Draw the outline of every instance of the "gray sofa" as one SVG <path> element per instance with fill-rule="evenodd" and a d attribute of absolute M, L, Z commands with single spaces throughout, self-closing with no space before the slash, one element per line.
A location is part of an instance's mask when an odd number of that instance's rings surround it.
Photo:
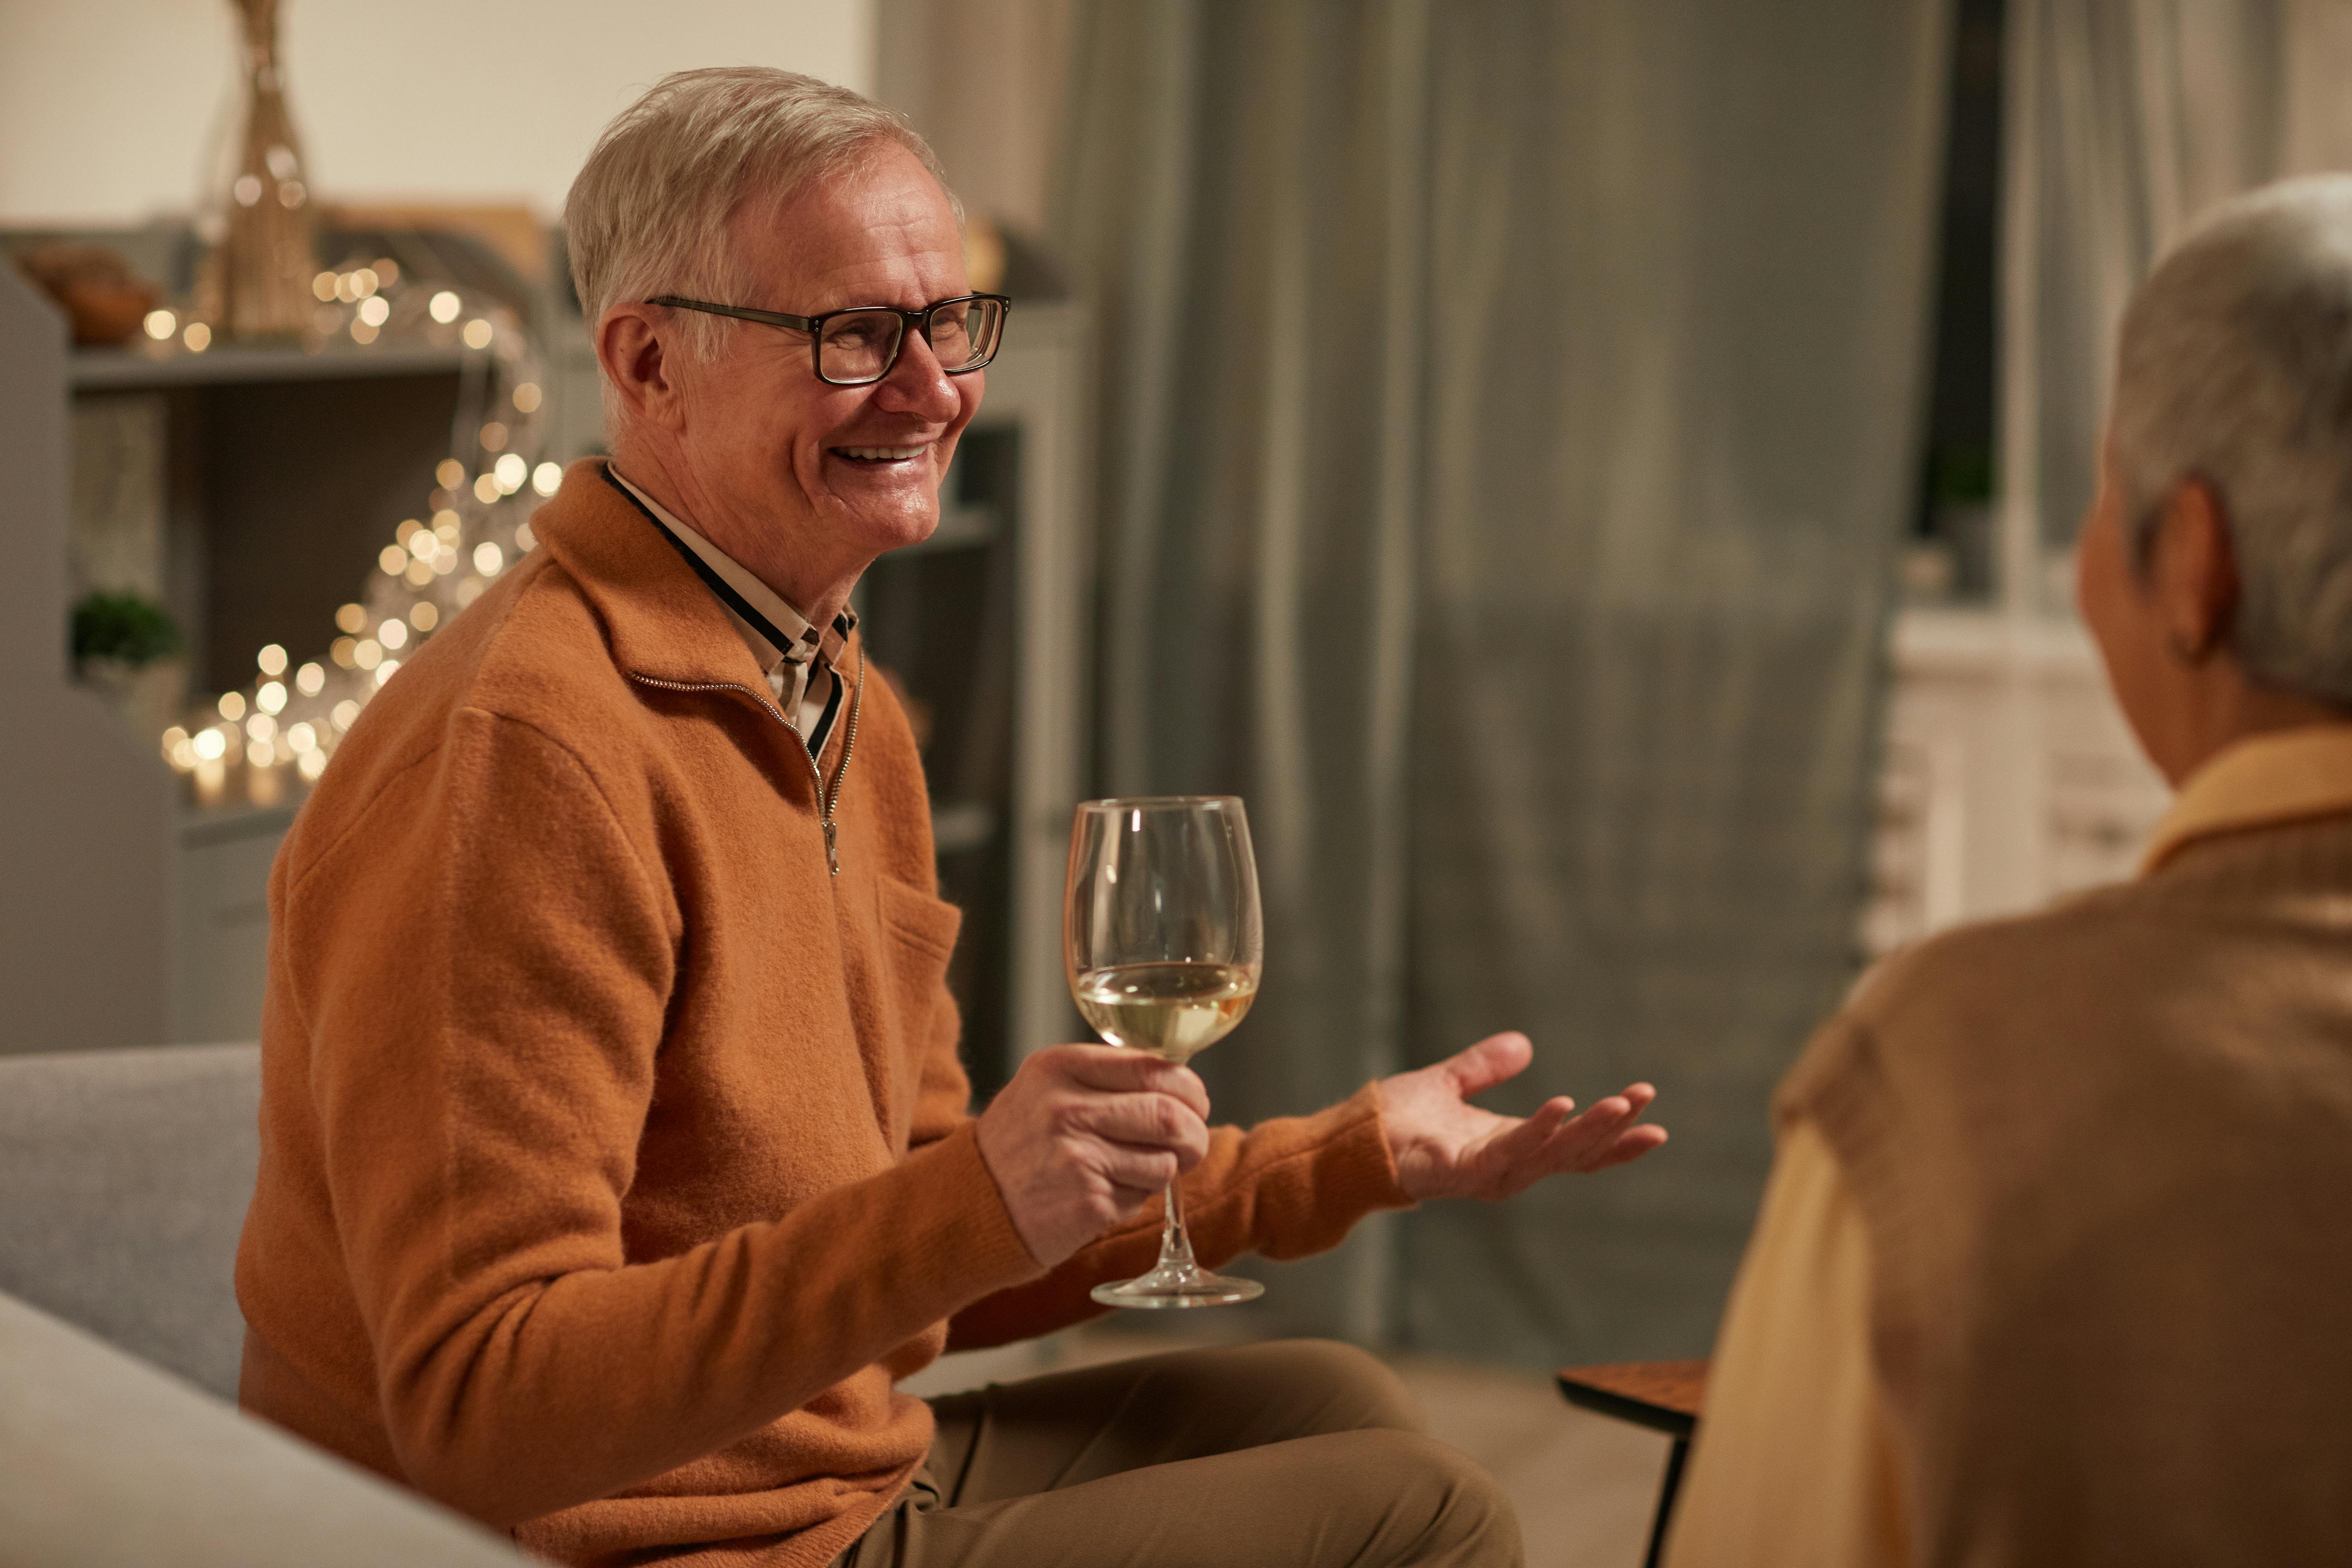
<path fill-rule="evenodd" d="M 243 1324 L 234 1299 L 230 1268 L 256 1166 L 258 1063 L 255 1047 L 232 1045 L 0 1057 L 0 1558 L 15 1568 L 358 1564 L 515 1565 L 525 1561 L 497 1537 L 233 1408 Z"/>

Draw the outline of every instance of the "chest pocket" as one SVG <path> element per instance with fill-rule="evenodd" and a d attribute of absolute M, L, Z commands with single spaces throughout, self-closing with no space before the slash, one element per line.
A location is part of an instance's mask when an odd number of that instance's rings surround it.
<path fill-rule="evenodd" d="M 943 984 L 961 917 L 956 907 L 885 875 L 876 879 L 886 984 L 899 1041 L 893 1064 L 898 1080 L 888 1087 L 889 1131 L 894 1146 L 903 1148 L 921 1086 L 926 1048 L 944 1006 Z"/>

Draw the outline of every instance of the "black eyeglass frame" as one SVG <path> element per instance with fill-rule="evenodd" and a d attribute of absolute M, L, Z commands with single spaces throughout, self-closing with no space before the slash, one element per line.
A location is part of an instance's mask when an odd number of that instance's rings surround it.
<path fill-rule="evenodd" d="M 928 345 L 931 318 L 940 310 L 961 304 L 992 302 L 999 308 L 1000 319 L 996 339 L 978 362 L 943 373 L 957 376 L 982 369 L 992 360 L 1003 341 L 1004 321 L 1009 321 L 1012 300 L 1005 295 L 977 292 L 938 300 L 916 311 L 881 305 L 852 306 L 807 317 L 782 312 L 723 305 L 666 295 L 646 300 L 647 304 L 700 311 L 801 331 L 810 336 L 813 371 L 826 384 L 851 386 L 873 384 L 886 379 L 895 369 L 910 329 L 921 332 Z M 822 364 L 823 328 L 827 321 L 848 314 L 888 313 L 899 317 L 899 331 L 887 363 L 876 375 L 846 381 L 826 376 Z"/>

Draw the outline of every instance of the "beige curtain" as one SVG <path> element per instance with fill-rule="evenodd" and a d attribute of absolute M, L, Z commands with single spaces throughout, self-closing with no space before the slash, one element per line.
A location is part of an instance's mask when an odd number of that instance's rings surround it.
<path fill-rule="evenodd" d="M 1939 0 L 1824 0 L 1799 8 L 1717 0 L 1080 1 L 1072 18 L 1071 102 L 1055 231 L 1100 322 L 1101 784 L 1111 791 L 1237 790 L 1251 803 L 1269 909 L 1267 981 L 1255 1014 L 1201 1064 L 1227 1118 L 1303 1110 L 1507 1025 L 1535 1036 L 1539 1064 L 1498 1106 L 1655 1079 L 1676 1142 L 1640 1169 L 1550 1184 L 1505 1205 L 1439 1205 L 1369 1231 L 1337 1258 L 1280 1269 L 1262 1322 L 1541 1363 L 1706 1352 L 1769 1160 L 1768 1089 L 1852 972 L 1869 817 L 1885 565 L 1911 493 L 1948 16 Z"/>
<path fill-rule="evenodd" d="M 2352 167 L 2352 6 L 2342 0 L 2010 0 L 2003 291 L 2003 495 L 2008 594 L 2016 608 L 2063 610 L 2069 591 L 2065 554 L 2091 497 L 2119 318 L 2130 292 L 2161 252 L 2214 203 L 2285 174 Z"/>

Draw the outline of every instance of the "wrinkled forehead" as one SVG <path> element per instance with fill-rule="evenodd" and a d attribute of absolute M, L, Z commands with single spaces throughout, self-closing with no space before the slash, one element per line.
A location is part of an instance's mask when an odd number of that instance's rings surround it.
<path fill-rule="evenodd" d="M 734 260 L 749 285 L 768 296 L 759 304 L 806 315 L 856 304 L 892 304 L 910 308 L 967 290 L 960 226 L 949 195 L 912 153 L 894 142 L 879 142 L 856 158 L 810 178 L 781 195 L 754 195 L 740 204 L 728 224 Z"/>

